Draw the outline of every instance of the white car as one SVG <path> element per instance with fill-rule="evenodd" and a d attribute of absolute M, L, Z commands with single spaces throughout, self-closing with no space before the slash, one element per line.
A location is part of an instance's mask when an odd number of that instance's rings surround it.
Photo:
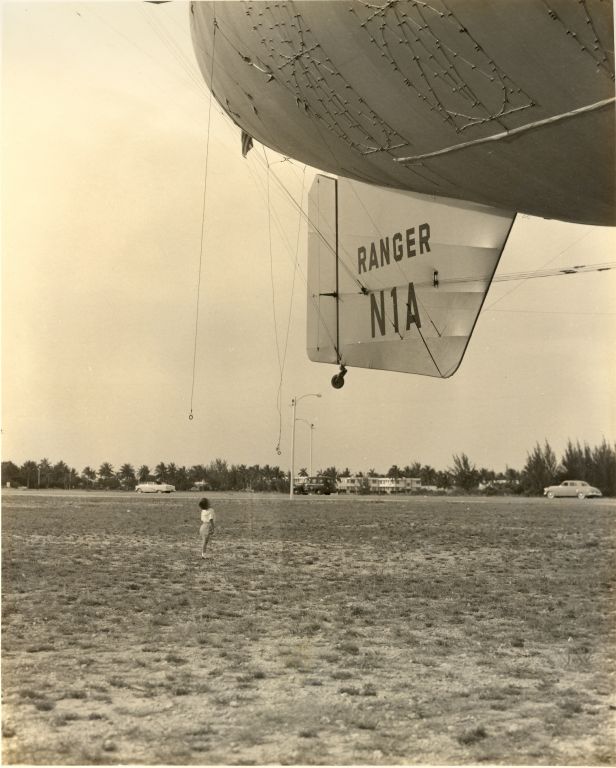
<path fill-rule="evenodd" d="M 135 491 L 138 493 L 171 493 L 175 491 L 175 486 L 166 483 L 148 482 L 137 484 Z"/>
<path fill-rule="evenodd" d="M 567 480 L 558 485 L 551 486 L 544 488 L 544 496 L 550 499 L 557 497 L 575 497 L 582 499 L 589 497 L 602 497 L 601 490 L 591 486 L 586 481 L 571 480 Z"/>

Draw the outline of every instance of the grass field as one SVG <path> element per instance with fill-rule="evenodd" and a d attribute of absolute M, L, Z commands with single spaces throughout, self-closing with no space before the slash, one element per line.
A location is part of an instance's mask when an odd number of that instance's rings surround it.
<path fill-rule="evenodd" d="M 181 494 L 163 498 L 125 494 L 41 494 L 18 492 L 4 494 L 2 519 L 3 763 L 56 764 L 144 763 L 149 764 L 389 764 L 412 763 L 614 764 L 615 657 L 614 616 L 616 505 L 608 501 L 441 498 L 319 498 L 213 497 L 218 526 L 205 562 L 199 556 L 197 495 Z"/>

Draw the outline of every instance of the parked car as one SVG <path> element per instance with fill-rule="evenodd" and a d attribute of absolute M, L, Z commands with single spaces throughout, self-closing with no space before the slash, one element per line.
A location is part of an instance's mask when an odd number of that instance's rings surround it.
<path fill-rule="evenodd" d="M 139 493 L 171 493 L 175 491 L 175 486 L 166 483 L 148 482 L 141 483 L 136 486 L 135 491 Z"/>
<path fill-rule="evenodd" d="M 566 480 L 559 485 L 555 485 L 544 488 L 544 496 L 550 499 L 557 497 L 575 497 L 582 499 L 589 497 L 602 497 L 601 490 L 591 486 L 586 481 L 572 480 Z"/>
<path fill-rule="evenodd" d="M 294 488 L 294 494 L 317 494 L 328 495 L 335 491 L 335 485 L 329 477 L 317 476 L 319 477 L 310 477 L 303 479 L 303 482 L 299 482 Z"/>

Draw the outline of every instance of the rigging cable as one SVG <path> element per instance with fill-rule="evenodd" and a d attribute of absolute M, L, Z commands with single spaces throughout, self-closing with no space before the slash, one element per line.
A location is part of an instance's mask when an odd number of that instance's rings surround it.
<path fill-rule="evenodd" d="M 543 264 L 541 270 L 547 267 L 551 264 L 558 258 L 568 251 L 569 249 L 583 240 L 591 232 L 587 231 L 579 238 L 570 245 L 556 254 L 553 258 L 549 259 Z M 522 286 L 525 281 L 531 277 L 533 273 L 529 273 L 527 277 L 522 277 L 523 282 L 513 287 L 499 298 L 489 304 L 484 311 L 490 310 L 496 304 Z M 500 279 L 507 279 L 504 274 Z"/>
<path fill-rule="evenodd" d="M 178 42 L 168 28 L 166 28 L 161 16 L 157 13 L 153 15 L 149 14 L 143 6 L 141 6 L 146 22 L 163 45 L 186 77 L 186 81 L 195 86 L 197 90 L 200 94 L 206 95 L 208 90 L 203 79 L 197 71 L 189 58 Z"/>
<path fill-rule="evenodd" d="M 280 346 L 278 338 L 276 311 L 275 286 L 274 277 L 272 243 L 271 218 L 270 171 L 270 165 L 264 144 L 262 148 L 266 164 L 266 182 L 268 221 L 268 239 L 270 270 L 271 293 L 272 301 L 272 313 L 274 329 L 274 335 L 279 373 L 279 382 L 282 381 L 284 363 L 281 359 Z M 276 449 L 279 456 L 281 452 L 280 442 L 282 427 L 282 417 L 280 403 L 280 382 L 277 397 L 277 407 L 279 418 L 279 431 Z"/>
<path fill-rule="evenodd" d="M 274 173 L 272 173 L 274 179 L 282 190 L 296 207 L 307 222 L 315 231 L 319 238 L 336 259 L 336 261 L 344 270 L 352 281 L 358 285 L 360 293 L 367 295 L 369 291 L 365 285 L 355 275 L 352 267 L 347 262 L 351 261 L 350 255 L 342 244 L 340 244 L 337 252 L 321 229 L 318 222 L 313 221 L 293 197 L 280 178 Z M 332 345 L 338 356 L 340 356 L 337 339 L 333 337 L 326 322 L 323 319 L 322 323 L 325 330 L 330 339 Z M 314 295 L 310 296 L 318 317 L 322 318 L 320 306 L 320 299 L 316 301 Z M 395 322 L 387 310 L 385 314 L 388 321 L 392 327 L 395 327 Z M 380 278 L 374 275 L 373 280 L 382 285 Z M 431 323 L 439 333 L 431 318 L 429 318 Z M 317 327 L 320 331 L 321 324 Z M 403 338 L 399 333 L 401 339 Z"/>
<path fill-rule="evenodd" d="M 109 29 L 119 38 L 126 42 L 139 53 L 140 56 L 144 56 L 151 60 L 157 67 L 173 74 L 173 70 L 169 70 L 161 58 L 140 45 L 131 38 L 118 29 L 109 21 L 100 14 L 95 11 L 92 4 L 88 4 L 87 12 Z M 187 71 L 186 67 L 183 67 L 184 71 L 189 77 L 190 84 L 198 90 L 202 96 L 207 90 L 204 84 L 203 79 L 198 77 L 194 70 L 194 66 L 190 64 L 190 61 L 184 54 L 183 57 L 192 73 Z M 174 98 L 174 94 L 169 95 L 168 90 L 160 86 L 160 91 L 169 99 L 175 103 L 178 107 L 182 108 L 182 105 Z M 140 10 L 146 14 L 145 8 L 141 5 Z M 158 38 L 165 44 L 160 34 L 157 33 Z M 148 23 L 156 33 L 154 29 L 148 18 Z M 86 12 L 85 5 L 82 9 L 82 13 Z M 174 57 L 178 63 L 177 55 Z"/>
<path fill-rule="evenodd" d="M 268 242 L 270 270 L 270 276 L 272 303 L 272 308 L 274 328 L 274 334 L 279 371 L 281 373 L 281 360 L 280 347 L 278 338 L 276 312 L 275 289 L 273 263 L 272 241 L 271 222 L 271 206 L 270 183 L 270 165 L 264 144 L 262 147 L 266 165 L 266 180 L 268 223 Z"/>
<path fill-rule="evenodd" d="M 278 176 L 272 172 L 272 175 L 282 190 L 289 198 L 298 211 L 301 218 L 311 224 L 326 246 L 331 249 L 324 235 L 319 228 L 308 216 L 303 207 L 303 200 L 304 196 L 303 190 L 299 204 Z M 305 287 L 308 288 L 308 281 L 296 257 L 293 256 L 292 248 L 281 222 L 274 209 L 272 209 L 272 218 L 282 238 L 285 242 L 288 254 L 294 263 L 294 269 L 298 272 Z M 247 158 L 249 162 L 248 167 L 254 182 L 259 188 L 262 194 L 266 196 L 265 186 L 261 181 L 256 168 L 251 168 L 251 158 L 256 157 L 258 162 L 263 164 L 263 159 L 259 153 L 252 152 Z M 319 306 L 313 295 L 309 295 L 308 299 L 313 305 L 318 316 L 321 317 Z M 335 346 L 335 339 L 329 331 L 324 319 L 321 318 L 325 331 L 333 346 Z M 274 162 L 283 162 L 294 165 L 287 157 L 282 160 Z M 221 110 L 220 114 L 231 123 L 227 115 Z"/>
<path fill-rule="evenodd" d="M 201 232 L 196 301 L 193 359 L 189 420 L 193 420 L 193 406 L 196 371 L 197 346 L 198 336 L 200 293 L 202 270 L 204 247 L 204 241 L 206 210 L 206 200 L 208 173 L 209 150 L 211 127 L 211 116 L 212 96 L 213 88 L 211 88 L 210 93 L 208 109 L 207 131 L 203 192 Z M 210 81 L 213 86 L 217 21 L 214 16 L 213 29 L 212 57 L 211 64 Z"/>
<path fill-rule="evenodd" d="M 276 449 L 278 456 L 281 452 L 280 446 L 282 431 L 282 404 L 281 400 L 283 379 L 289 340 L 292 315 L 295 283 L 297 273 L 301 226 L 302 217 L 300 212 L 298 216 L 298 220 L 294 261 L 294 267 L 290 294 L 289 309 L 282 361 L 280 368 L 280 376 L 277 395 L 277 405 L 279 417 L 279 428 L 278 439 Z M 300 210 L 303 206 L 306 165 L 304 165 L 300 200 Z"/>
<path fill-rule="evenodd" d="M 298 211 L 300 216 L 313 227 L 326 247 L 333 252 L 331 246 L 327 240 L 326 236 L 320 229 L 318 225 L 310 219 L 302 207 L 303 201 L 303 194 L 300 204 L 295 200 L 280 178 L 272 171 L 272 175 L 282 190 L 289 198 Z M 321 318 L 324 329 L 333 347 L 337 346 L 335 340 L 321 314 L 319 304 L 314 295 L 314 294 L 308 296 L 308 300 L 313 304 L 316 314 Z M 287 249 L 290 256 L 293 259 L 292 251 L 281 223 L 273 210 L 273 218 L 282 237 L 287 243 Z M 294 260 L 294 268 L 299 274 L 306 288 L 308 288 L 308 281 L 299 264 L 296 258 Z M 259 183 L 258 176 L 252 173 L 255 183 Z M 260 154 L 256 154 L 258 161 L 263 164 Z M 261 191 L 265 194 L 264 187 Z"/>
<path fill-rule="evenodd" d="M 272 176 L 279 187 L 290 200 L 310 226 L 313 227 L 316 233 L 327 249 L 335 256 L 335 251 L 331 243 L 328 241 L 326 236 L 309 216 L 301 207 L 281 180 L 276 174 L 272 172 Z M 365 294 L 366 290 L 360 279 L 354 275 L 353 268 L 347 264 L 343 258 L 340 258 L 340 264 L 348 275 L 351 280 L 357 284 L 360 291 Z M 343 247 L 343 255 L 347 256 L 349 261 L 351 260 L 349 255 Z"/>
<path fill-rule="evenodd" d="M 268 183 L 270 177 L 274 179 L 279 188 L 289 199 L 309 226 L 313 228 L 323 245 L 336 257 L 335 251 L 326 234 L 322 231 L 317 222 L 313 221 L 303 207 L 303 194 L 299 204 L 279 176 L 271 170 L 271 166 L 279 162 L 286 163 L 295 169 L 296 163 L 291 158 L 285 157 L 281 160 L 268 165 L 259 152 L 254 152 L 249 155 L 248 159 L 255 157 L 256 161 L 268 169 Z M 367 294 L 367 289 L 354 274 L 353 269 L 346 261 L 351 261 L 350 255 L 343 246 L 338 257 L 340 264 L 351 280 L 357 284 L 360 293 Z M 218 107 L 219 114 L 225 119 L 229 126 L 237 129 L 237 125 L 221 107 Z M 336 341 L 329 331 L 323 319 L 323 326 L 334 348 L 336 348 Z M 320 309 L 314 296 L 309 296 L 318 316 L 321 317 Z M 300 272 L 303 281 L 307 288 L 307 279 L 296 261 L 296 267 Z M 252 176 L 255 181 L 257 176 Z M 281 226 L 277 225 L 281 232 Z"/>
<path fill-rule="evenodd" d="M 281 454 L 280 445 L 282 430 L 281 392 L 289 340 L 296 277 L 298 270 L 305 284 L 306 279 L 301 270 L 298 260 L 302 217 L 301 212 L 304 197 L 306 165 L 301 176 L 301 185 L 298 223 L 295 246 L 295 253 L 275 209 L 270 192 L 270 170 L 273 165 L 291 162 L 286 156 L 279 160 L 269 161 L 264 147 L 265 164 L 259 152 L 252 152 L 247 158 L 247 168 L 257 188 L 263 196 L 268 209 L 268 228 L 270 259 L 270 276 L 272 288 L 272 300 L 274 320 L 274 328 L 280 376 L 276 400 L 279 419 L 279 430 L 276 448 L 276 453 Z M 281 355 L 276 318 L 276 307 L 273 265 L 272 232 L 272 221 L 276 226 L 286 250 L 294 265 L 284 346 Z M 253 160 L 256 156 L 266 172 L 266 181 L 264 182 L 253 165 Z M 224 111 L 219 110 L 220 115 L 228 122 L 230 127 L 237 128 L 231 122 Z"/>

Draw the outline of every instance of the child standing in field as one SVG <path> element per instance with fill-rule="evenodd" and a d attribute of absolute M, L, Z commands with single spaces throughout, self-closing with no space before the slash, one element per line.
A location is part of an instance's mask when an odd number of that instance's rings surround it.
<path fill-rule="evenodd" d="M 210 507 L 208 498 L 202 498 L 199 504 L 201 511 L 201 521 L 200 534 L 202 542 L 201 556 L 204 560 L 206 549 L 209 541 L 214 532 L 215 524 L 215 519 L 214 510 Z"/>

